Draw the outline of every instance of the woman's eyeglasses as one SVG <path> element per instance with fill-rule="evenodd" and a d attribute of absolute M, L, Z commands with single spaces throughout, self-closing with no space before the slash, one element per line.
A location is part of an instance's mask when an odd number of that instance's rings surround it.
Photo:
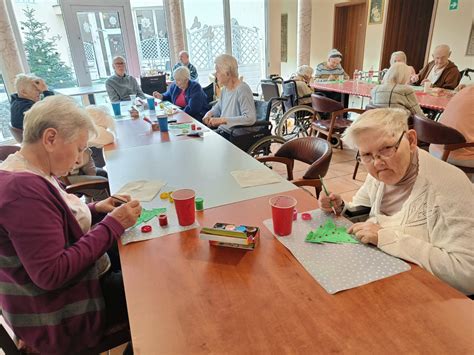
<path fill-rule="evenodd" d="M 362 155 L 358 153 L 356 160 L 365 164 L 370 164 L 374 162 L 377 157 L 382 160 L 386 160 L 390 158 L 395 155 L 401 143 L 401 141 L 406 131 L 403 131 L 400 137 L 396 143 L 395 145 L 389 146 L 386 147 L 378 151 L 375 155 L 370 153 L 364 154 Z"/>

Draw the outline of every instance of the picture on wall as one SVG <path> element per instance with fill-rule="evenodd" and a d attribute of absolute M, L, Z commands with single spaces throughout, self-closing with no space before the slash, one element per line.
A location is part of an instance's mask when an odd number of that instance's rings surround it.
<path fill-rule="evenodd" d="M 369 24 L 380 24 L 384 21 L 383 20 L 384 0 L 370 0 L 369 13 Z"/>
<path fill-rule="evenodd" d="M 288 14 L 281 14 L 281 62 L 287 62 L 288 52 Z"/>
<path fill-rule="evenodd" d="M 467 56 L 474 56 L 474 23 L 472 23 L 471 27 L 470 36 L 469 36 L 467 48 L 466 53 Z"/>

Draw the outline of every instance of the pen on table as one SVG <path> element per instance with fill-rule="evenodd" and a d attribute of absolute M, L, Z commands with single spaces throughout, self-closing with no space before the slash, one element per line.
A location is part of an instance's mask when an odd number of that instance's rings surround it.
<path fill-rule="evenodd" d="M 118 197 L 112 195 L 111 198 L 122 204 L 125 204 L 129 202 Z"/>
<path fill-rule="evenodd" d="M 325 186 L 323 180 L 323 179 L 320 174 L 319 177 L 319 178 L 321 182 L 321 184 L 325 194 L 329 197 L 329 195 L 328 191 Z M 331 200 L 330 201 L 330 206 L 336 216 L 337 216 L 337 214 L 333 204 Z"/>
<path fill-rule="evenodd" d="M 152 124 L 152 121 L 151 123 L 150 119 L 147 118 L 149 117 L 145 117 L 142 119 L 150 124 Z"/>

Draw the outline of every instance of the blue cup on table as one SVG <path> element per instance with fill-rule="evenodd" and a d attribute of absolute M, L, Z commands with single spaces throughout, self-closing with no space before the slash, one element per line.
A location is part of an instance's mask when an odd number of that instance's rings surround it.
<path fill-rule="evenodd" d="M 121 116 L 121 106 L 120 102 L 113 102 L 112 105 L 113 111 L 115 116 Z"/>
<path fill-rule="evenodd" d="M 168 132 L 168 118 L 166 117 L 159 117 L 158 119 L 159 127 L 161 132 Z"/>
<path fill-rule="evenodd" d="M 154 111 L 155 109 L 155 98 L 153 97 L 151 98 L 147 98 L 147 102 L 149 109 L 150 110 Z"/>

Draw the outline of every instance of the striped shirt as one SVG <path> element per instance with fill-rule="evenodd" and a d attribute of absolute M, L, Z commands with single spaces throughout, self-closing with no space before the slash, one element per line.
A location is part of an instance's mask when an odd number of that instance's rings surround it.
<path fill-rule="evenodd" d="M 325 79 L 329 80 L 331 79 L 335 80 L 338 76 L 343 75 L 345 80 L 349 79 L 349 77 L 340 64 L 335 68 L 334 69 L 330 68 L 327 66 L 327 62 L 323 62 L 317 65 L 314 77 L 316 79 Z"/>
<path fill-rule="evenodd" d="M 384 107 L 397 108 L 401 108 L 406 110 L 413 114 L 417 114 L 423 116 L 424 114 L 417 100 L 414 89 L 407 85 L 391 84 L 382 84 L 373 88 L 371 92 L 371 97 L 370 104 L 380 108 Z"/>
<path fill-rule="evenodd" d="M 190 73 L 190 76 L 191 80 L 198 80 L 198 75 L 197 70 L 193 64 L 189 63 L 185 66 L 189 69 Z M 184 65 L 180 62 L 179 62 L 174 65 L 174 66 L 171 73 L 171 80 L 174 81 L 174 78 L 173 74 L 176 69 Z"/>

